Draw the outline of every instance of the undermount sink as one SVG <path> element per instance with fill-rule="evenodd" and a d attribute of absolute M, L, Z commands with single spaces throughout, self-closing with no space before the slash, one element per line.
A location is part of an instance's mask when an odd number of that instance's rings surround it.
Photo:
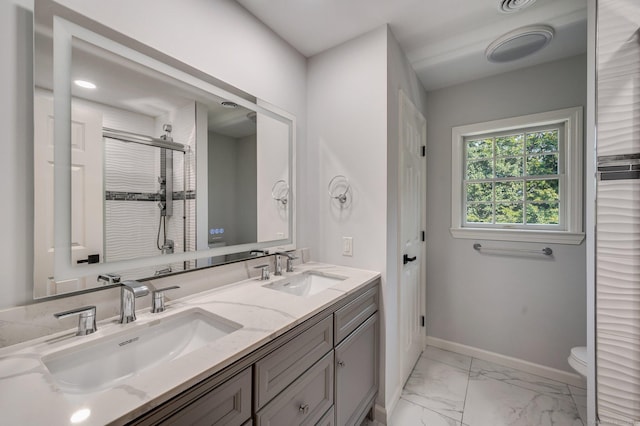
<path fill-rule="evenodd" d="M 264 285 L 263 287 L 299 296 L 311 296 L 334 286 L 347 278 L 341 276 L 328 274 L 314 271 L 308 271 L 296 276 L 280 281 Z"/>
<path fill-rule="evenodd" d="M 72 393 L 93 392 L 117 385 L 121 381 L 140 372 L 183 356 L 200 348 L 241 328 L 241 325 L 199 309 L 192 309 L 143 324 L 131 324 L 131 329 L 51 354 L 41 358 L 44 364 L 54 378 L 58 386 L 64 391 Z"/>

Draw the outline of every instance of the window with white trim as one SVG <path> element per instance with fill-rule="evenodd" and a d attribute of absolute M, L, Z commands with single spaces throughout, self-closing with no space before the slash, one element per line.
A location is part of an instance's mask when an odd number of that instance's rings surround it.
<path fill-rule="evenodd" d="M 458 238 L 490 239 L 520 241 L 554 242 L 572 244 L 579 244 L 584 237 L 582 224 L 582 107 L 561 110 L 453 128 L 452 186 L 452 235 Z"/>

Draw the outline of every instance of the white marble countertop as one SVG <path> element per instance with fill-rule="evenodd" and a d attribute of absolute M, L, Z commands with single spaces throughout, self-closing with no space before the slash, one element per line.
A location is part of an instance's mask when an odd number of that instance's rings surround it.
<path fill-rule="evenodd" d="M 71 417 L 80 410 L 90 410 L 89 416 L 78 425 L 100 425 L 112 422 L 123 423 L 132 419 L 214 373 L 221 370 L 331 305 L 375 280 L 380 273 L 311 262 L 297 266 L 294 273 L 272 278 L 269 282 L 252 279 L 169 302 L 165 313 L 151 314 L 148 309 L 138 313 L 138 320 L 131 324 L 118 324 L 115 318 L 99 322 L 97 332 L 87 336 L 75 336 L 74 329 L 0 349 L 0 416 L 3 424 L 27 425 L 45 424 L 50 425 L 72 424 Z M 144 324 L 194 308 L 198 308 L 240 324 L 242 328 L 184 356 L 149 368 L 118 382 L 115 387 L 91 393 L 79 394 L 66 393 L 58 387 L 55 380 L 41 361 L 42 357 L 77 345 L 91 342 L 122 331 L 129 327 Z M 315 270 L 348 277 L 336 285 L 309 297 L 299 297 L 262 286 L 308 270 Z"/>

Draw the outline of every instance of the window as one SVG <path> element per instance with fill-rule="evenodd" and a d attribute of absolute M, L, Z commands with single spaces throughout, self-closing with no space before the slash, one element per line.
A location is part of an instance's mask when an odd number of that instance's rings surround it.
<path fill-rule="evenodd" d="M 463 238 L 579 244 L 584 237 L 582 224 L 582 107 L 562 110 L 458 127 L 453 128 L 452 225 L 451 231 L 454 237 Z"/>

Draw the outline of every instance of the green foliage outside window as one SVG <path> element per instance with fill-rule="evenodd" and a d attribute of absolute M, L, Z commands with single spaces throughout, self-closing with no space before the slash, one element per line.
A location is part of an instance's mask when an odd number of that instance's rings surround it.
<path fill-rule="evenodd" d="M 559 180 L 558 176 L 559 152 L 559 131 L 555 129 L 547 130 L 466 141 L 465 183 L 466 197 L 466 222 L 485 224 L 541 224 L 554 225 L 559 223 Z"/>

